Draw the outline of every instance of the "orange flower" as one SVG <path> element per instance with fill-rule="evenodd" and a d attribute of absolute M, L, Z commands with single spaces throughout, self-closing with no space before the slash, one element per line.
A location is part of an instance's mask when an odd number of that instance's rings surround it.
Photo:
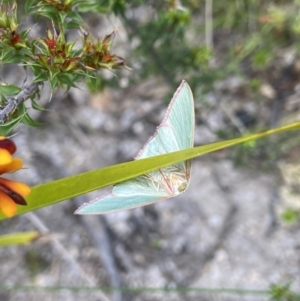
<path fill-rule="evenodd" d="M 8 217 L 12 217 L 16 213 L 17 209 L 17 205 L 26 205 L 25 196 L 29 195 L 31 189 L 26 185 L 22 183 L 10 180 L 0 177 L 0 210 Z M 16 147 L 13 141 L 2 136 L 0 136 L 0 175 L 8 172 L 15 171 L 19 169 L 23 166 L 23 161 L 19 158 L 13 158 L 12 155 L 16 150 Z"/>

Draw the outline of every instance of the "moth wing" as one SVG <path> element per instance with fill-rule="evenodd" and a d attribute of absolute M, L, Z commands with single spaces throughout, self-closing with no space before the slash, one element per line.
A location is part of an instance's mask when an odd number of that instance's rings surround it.
<path fill-rule="evenodd" d="M 193 147 L 194 143 L 195 113 L 194 115 L 194 100 L 192 92 L 187 82 L 183 81 L 175 93 L 169 105 L 165 116 L 161 124 L 157 128 L 154 134 L 139 152 L 135 158 L 136 159 L 140 159 L 182 150 Z M 175 164 L 179 169 L 186 173 L 187 180 L 189 180 L 190 174 L 191 160 Z"/>
<path fill-rule="evenodd" d="M 176 173 L 182 176 L 186 179 L 186 184 L 180 193 L 184 191 L 188 185 L 190 177 L 190 171 L 191 161 L 189 160 L 184 162 L 180 162 L 171 166 L 150 173 L 146 176 L 141 176 L 115 185 L 110 193 L 103 197 L 82 205 L 75 213 L 80 214 L 100 214 L 114 212 L 121 210 L 139 207 L 153 203 L 158 201 L 167 199 L 178 194 L 170 194 L 170 189 L 164 189 L 165 185 L 160 185 L 160 180 L 170 178 L 170 174 L 175 175 L 171 178 L 176 179 Z M 167 112 L 161 124 L 157 127 L 156 131 L 137 155 L 135 159 L 140 159 L 181 150 L 193 147 L 195 122 L 194 111 L 194 101 L 192 93 L 188 84 L 183 80 L 181 84 L 175 93 L 167 109 Z"/>
<path fill-rule="evenodd" d="M 126 209 L 129 209 L 139 207 L 153 203 L 170 198 L 171 196 L 167 191 L 163 190 L 160 186 L 155 184 L 149 177 L 143 176 L 138 177 L 115 185 L 112 190 L 109 194 L 105 196 L 84 204 L 75 211 L 75 214 L 101 214 L 110 213 Z"/>

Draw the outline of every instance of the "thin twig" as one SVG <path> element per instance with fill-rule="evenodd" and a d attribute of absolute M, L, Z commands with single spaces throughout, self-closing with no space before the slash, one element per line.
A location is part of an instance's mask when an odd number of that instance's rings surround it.
<path fill-rule="evenodd" d="M 111 254 L 113 253 L 107 233 L 105 231 L 105 225 L 100 222 L 96 222 L 97 217 L 89 216 L 81 216 L 84 223 L 91 232 L 94 240 L 99 250 L 100 259 L 107 270 L 111 281 L 111 286 L 116 287 L 120 287 L 120 281 L 118 272 L 116 270 L 116 265 L 114 261 L 114 258 L 110 258 Z M 43 160 L 47 167 L 51 166 L 51 174 L 54 174 L 59 177 L 65 177 L 66 175 L 64 171 L 48 156 L 40 153 L 35 153 L 35 162 L 38 162 L 39 160 Z M 78 271 L 82 270 L 80 266 L 72 256 L 63 247 L 58 240 L 54 241 L 54 237 L 51 241 L 55 249 L 65 257 L 69 259 L 69 261 Z M 50 232 L 49 231 L 37 215 L 30 215 L 28 216 L 26 215 L 42 234 Z M 90 276 L 83 272 L 81 272 L 80 275 L 87 279 L 88 283 L 92 286 L 96 286 L 93 280 Z M 114 291 L 112 300 L 117 301 L 122 300 L 122 295 L 120 291 Z M 80 205 L 87 202 L 86 197 L 84 196 L 80 196 L 74 199 L 78 205 Z M 104 295 L 101 300 L 108 300 L 108 298 Z M 91 220 L 89 221 L 89 217 Z"/>
<path fill-rule="evenodd" d="M 212 171 L 212 175 L 214 182 L 222 193 L 224 198 L 229 206 L 228 210 L 225 216 L 223 224 L 220 232 L 219 233 L 215 242 L 205 253 L 205 262 L 207 262 L 213 259 L 215 255 L 217 250 L 221 247 L 222 243 L 226 240 L 234 227 L 235 223 L 235 218 L 237 214 L 238 210 L 237 206 L 231 198 L 229 188 L 225 185 L 223 184 L 220 176 L 215 166 L 213 166 Z"/>
<path fill-rule="evenodd" d="M 213 4 L 213 0 L 206 0 L 205 5 L 205 41 L 207 49 L 208 49 L 211 51 L 213 51 L 213 23 L 212 14 Z"/>
<path fill-rule="evenodd" d="M 80 216 L 84 224 L 91 234 L 98 250 L 99 250 L 99 257 L 101 262 L 102 262 L 106 269 L 110 278 L 111 286 L 114 287 L 120 287 L 120 278 L 116 268 L 116 264 L 114 259 L 112 247 L 106 226 L 105 218 L 102 216 Z M 117 301 L 122 301 L 122 296 L 121 291 L 115 290 L 112 293 L 112 300 Z M 82 198 L 76 198 L 76 203 L 78 206 L 82 205 Z"/>
<path fill-rule="evenodd" d="M 108 273 L 110 279 L 110 283 L 112 287 L 120 287 L 120 281 L 119 272 L 116 265 L 113 249 L 109 235 L 106 228 L 105 217 L 100 218 L 100 220 L 98 216 L 81 216 L 81 219 L 91 234 L 96 246 L 99 251 L 99 256 L 101 261 L 103 265 L 106 269 Z M 93 143 L 82 131 L 77 122 L 72 115 L 68 111 L 66 107 L 65 110 L 60 111 L 59 115 L 63 116 L 63 120 L 68 120 L 68 123 L 66 123 L 70 130 L 70 134 L 75 138 L 78 143 L 83 149 L 87 149 Z M 43 155 L 42 154 L 44 161 L 49 161 L 47 165 L 57 169 L 56 171 L 60 178 L 66 176 L 64 172 L 57 167 L 56 163 L 47 156 Z M 122 292 L 115 290 L 112 295 L 112 300 L 117 301 L 122 301 Z M 87 202 L 84 196 L 74 198 L 78 206 L 82 204 Z M 90 150 L 93 151 L 98 152 L 97 148 Z"/>
<path fill-rule="evenodd" d="M 183 286 L 189 286 L 189 283 L 193 282 L 197 278 L 204 272 L 205 266 L 215 258 L 217 252 L 222 246 L 228 238 L 234 228 L 236 221 L 235 219 L 237 215 L 238 211 L 238 207 L 232 199 L 229 188 L 221 182 L 222 180 L 217 169 L 217 165 L 213 165 L 212 170 L 212 180 L 220 191 L 223 197 L 228 205 L 227 211 L 223 219 L 223 223 L 218 234 L 217 234 L 215 239 L 213 243 L 203 252 L 201 260 L 197 259 L 199 263 L 194 271 L 192 271 L 190 276 L 186 277 Z"/>
<path fill-rule="evenodd" d="M 224 101 L 221 101 L 220 104 L 221 109 L 222 109 L 227 116 L 233 124 L 238 130 L 242 135 L 249 133 L 248 129 L 247 128 L 240 119 L 233 114 L 231 110 L 228 109 Z"/>
<path fill-rule="evenodd" d="M 113 248 L 111 244 L 111 238 L 110 238 L 106 228 L 107 228 L 103 220 L 99 220 L 97 216 L 80 216 L 85 225 L 91 233 L 99 253 L 100 260 L 107 271 L 110 279 L 110 283 L 112 287 L 121 287 L 119 274 L 113 254 Z M 51 174 L 57 174 L 58 177 L 65 177 L 66 175 L 65 171 L 60 168 L 55 161 L 53 161 L 51 157 L 40 153 L 35 153 L 35 161 L 39 166 L 42 161 L 47 166 L 51 166 Z M 86 144 L 89 143 L 89 145 L 92 143 L 89 138 L 83 135 L 80 129 L 76 123 L 75 123 L 70 114 L 63 112 L 62 116 L 66 117 L 66 120 L 71 121 L 72 126 L 70 128 L 73 135 L 79 142 L 83 148 L 87 148 Z M 117 290 L 112 292 L 112 301 L 122 301 L 122 292 Z M 85 196 L 79 196 L 74 199 L 78 206 L 88 201 Z M 42 234 L 43 228 L 37 225 Z M 33 220 L 34 224 L 36 225 L 36 220 Z M 69 254 L 65 254 L 66 256 Z M 75 262 L 77 265 L 79 264 Z M 41 169 L 37 170 L 40 171 Z"/>
<path fill-rule="evenodd" d="M 1 124 L 5 123 L 8 119 L 9 115 L 15 111 L 18 105 L 19 105 L 37 92 L 38 88 L 42 83 L 43 82 L 34 82 L 23 86 L 21 92 L 20 90 L 19 94 L 11 98 L 0 112 L 0 124 Z"/>
<path fill-rule="evenodd" d="M 52 236 L 50 241 L 54 249 L 64 258 L 77 270 L 78 274 L 82 276 L 87 282 L 90 286 L 95 287 L 96 285 L 95 281 L 85 272 L 77 262 L 75 258 L 68 252 L 60 242 L 59 240 Z M 30 212 L 23 216 L 25 217 L 43 234 L 47 234 L 51 232 L 48 228 L 39 217 L 35 213 L 31 212 Z M 99 300 L 104 301 L 109 301 L 108 297 L 103 293 L 99 290 L 97 294 L 98 294 Z"/>
<path fill-rule="evenodd" d="M 111 239 L 108 234 L 106 224 L 105 217 L 85 216 L 81 216 L 82 221 L 86 227 L 92 235 L 94 241 L 99 251 L 100 259 L 107 271 L 110 278 L 111 285 L 114 287 L 120 287 L 121 283 L 120 282 L 119 272 L 116 265 L 115 259 L 113 255 L 113 250 L 111 242 Z M 78 125 L 78 123 L 66 108 L 65 110 L 62 110 L 60 114 L 64 117 L 64 120 L 68 120 L 67 126 L 69 126 L 70 132 L 76 139 L 83 149 L 88 149 L 93 143 L 90 138 L 85 135 L 82 130 Z M 122 295 L 120 291 L 113 291 L 113 300 L 118 301 L 122 300 Z M 78 206 L 82 204 L 83 197 L 77 197 L 76 202 Z M 92 151 L 98 152 L 97 148 L 93 148 Z M 95 159 L 98 156 L 94 155 Z"/>
<path fill-rule="evenodd" d="M 270 196 L 268 204 L 268 215 L 267 217 L 268 221 L 268 225 L 266 230 L 265 231 L 265 235 L 266 237 L 270 237 L 278 228 L 279 224 L 276 212 L 276 205 L 278 204 L 279 200 L 279 194 L 277 185 L 274 185 L 274 183 L 270 189 Z"/>

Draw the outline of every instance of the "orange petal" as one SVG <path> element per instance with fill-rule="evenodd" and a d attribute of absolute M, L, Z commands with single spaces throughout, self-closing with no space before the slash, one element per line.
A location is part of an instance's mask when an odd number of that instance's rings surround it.
<path fill-rule="evenodd" d="M 9 188 L 23 197 L 25 197 L 29 195 L 31 191 L 31 188 L 25 184 L 23 183 L 10 180 L 0 177 L 0 183 L 1 183 Z"/>
<path fill-rule="evenodd" d="M 8 172 L 14 171 L 19 169 L 22 168 L 23 164 L 23 161 L 19 158 L 12 158 L 11 162 L 8 164 L 1 166 L 0 164 L 0 174 L 2 174 Z"/>
<path fill-rule="evenodd" d="M 5 186 L 1 181 L 0 183 L 0 188 L 2 191 L 3 192 L 13 200 L 16 204 L 21 205 L 27 205 L 26 200 L 19 194 L 9 188 L 10 187 Z"/>
<path fill-rule="evenodd" d="M 13 158 L 11 164 L 10 162 L 8 169 L 9 167 L 9 171 L 14 171 L 22 168 L 23 167 L 23 163 L 22 159 L 18 158 Z"/>
<path fill-rule="evenodd" d="M 0 208 L 4 215 L 8 217 L 12 217 L 16 213 L 17 209 L 17 206 L 12 199 L 3 192 L 0 189 Z"/>
<path fill-rule="evenodd" d="M 12 156 L 11 155 L 6 149 L 1 149 L 0 147 L 0 166 L 3 165 L 9 164 L 12 160 Z"/>

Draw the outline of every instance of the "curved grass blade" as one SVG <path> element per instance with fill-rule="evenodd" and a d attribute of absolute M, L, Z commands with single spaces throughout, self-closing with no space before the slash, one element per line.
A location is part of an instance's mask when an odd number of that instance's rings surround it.
<path fill-rule="evenodd" d="M 216 151 L 242 143 L 280 133 L 300 129 L 300 122 L 295 123 L 259 133 L 237 138 L 196 147 L 171 153 L 115 165 L 90 171 L 80 174 L 63 178 L 33 187 L 30 195 L 26 198 L 27 206 L 19 206 L 17 214 L 18 215 L 60 202 L 101 188 L 125 181 L 137 177 L 182 161 L 184 161 Z M 0 213 L 0 219 L 5 219 L 6 217 Z"/>

